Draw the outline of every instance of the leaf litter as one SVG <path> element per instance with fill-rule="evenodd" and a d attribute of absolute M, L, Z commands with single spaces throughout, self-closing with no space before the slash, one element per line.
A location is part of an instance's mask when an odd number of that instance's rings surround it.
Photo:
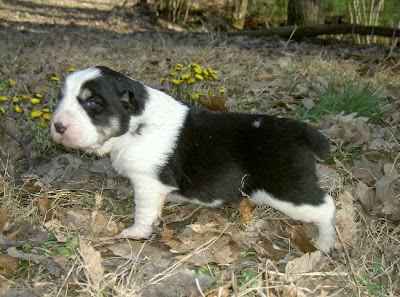
<path fill-rule="evenodd" d="M 399 270 L 399 161 L 400 117 L 398 67 L 389 61 L 400 57 L 398 50 L 393 51 L 389 60 L 384 46 L 359 47 L 350 43 L 340 44 L 317 40 L 288 43 L 281 38 L 255 39 L 242 36 L 224 40 L 216 38 L 211 45 L 209 37 L 194 36 L 178 37 L 148 33 L 135 35 L 139 43 L 122 34 L 92 29 L 93 39 L 87 37 L 87 27 L 77 28 L 64 34 L 45 27 L 20 28 L 10 23 L 13 36 L 1 57 L 5 64 L 0 67 L 0 75 L 22 81 L 26 90 L 32 92 L 51 91 L 53 87 L 46 78 L 53 76 L 62 77 L 70 65 L 79 68 L 104 63 L 154 86 L 159 77 L 158 66 L 165 72 L 176 61 L 207 61 L 223 71 L 230 96 L 227 101 L 214 100 L 212 108 L 292 116 L 298 105 L 313 110 L 320 99 L 311 87 L 315 81 L 326 85 L 325 71 L 364 80 L 363 69 L 374 72 L 376 81 L 392 80 L 381 92 L 389 103 L 381 107 L 387 111 L 379 124 L 370 123 L 368 118 L 342 113 L 324 116 L 316 126 L 328 136 L 332 144 L 332 161 L 317 166 L 322 186 L 336 198 L 338 209 L 335 220 L 339 237 L 335 244 L 335 250 L 329 257 L 314 249 L 312 237 L 316 234 L 313 226 L 296 222 L 269 208 L 254 207 L 246 201 L 237 206 L 229 205 L 219 209 L 211 209 L 188 206 L 167 206 L 161 231 L 148 241 L 115 240 L 113 236 L 132 222 L 131 192 L 126 181 L 116 176 L 106 158 L 97 159 L 63 150 L 55 150 L 49 159 L 33 156 L 39 165 L 29 175 L 24 172 L 24 154 L 8 137 L 0 137 L 0 183 L 2 203 L 0 249 L 6 253 L 0 255 L 0 290 L 30 287 L 27 291 L 64 293 L 68 295 L 155 296 L 214 296 L 267 294 L 271 296 L 347 296 L 349 292 L 369 296 L 368 286 L 379 284 L 394 296 L 398 295 L 399 287 L 395 280 Z M 99 23 L 100 28 L 114 28 L 118 32 L 132 30 L 125 19 L 113 16 L 110 24 Z M 3 123 L 18 135 L 24 135 L 26 130 L 13 118 Z M 198 267 L 219 270 L 219 277 L 197 274 Z M 87 50 L 74 45 L 71 40 L 88 42 Z M 365 283 L 357 282 L 351 277 L 356 272 Z M 21 58 L 31 62 L 24 65 L 12 62 Z M 384 271 L 374 275 L 374 267 L 379 264 Z M 50 40 L 40 30 L 52 33 L 55 41 Z M 77 247 L 71 244 L 78 234 L 81 238 Z M 47 250 L 52 248 L 59 253 L 48 256 Z M 19 52 L 20 57 L 13 59 L 21 44 L 25 45 Z M 55 240 L 46 241 L 48 233 L 54 234 Z M 114 44 L 117 37 L 124 46 L 120 48 Z M 36 267 L 42 274 L 34 274 L 30 267 Z M 1 24 L 0 35 L 8 37 Z M 139 57 L 125 64 L 127 57 Z M 36 47 L 43 52 L 38 60 Z M 58 280 L 48 281 L 46 274 Z M 49 99 L 54 104 L 56 94 Z M 42 17 L 31 21 L 43 22 Z M 16 16 L 4 16 L 11 20 Z"/>

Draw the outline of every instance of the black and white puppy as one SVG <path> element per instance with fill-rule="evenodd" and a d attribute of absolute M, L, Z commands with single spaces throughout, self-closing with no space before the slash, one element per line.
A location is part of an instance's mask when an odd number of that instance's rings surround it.
<path fill-rule="evenodd" d="M 246 196 L 259 205 L 268 205 L 297 220 L 315 223 L 320 231 L 315 245 L 322 251 L 328 252 L 333 245 L 335 238 L 332 221 L 335 213 L 334 199 L 319 189 L 315 166 L 315 156 L 324 159 L 329 153 L 329 143 L 323 135 L 313 128 L 296 120 L 265 115 L 255 115 L 225 112 L 216 112 L 190 107 L 159 91 L 143 85 L 132 79 L 105 67 L 93 67 L 67 75 L 61 91 L 61 100 L 53 115 L 51 133 L 54 141 L 67 147 L 103 155 L 109 152 L 114 169 L 120 174 L 130 179 L 134 189 L 135 203 L 134 225 L 124 230 L 119 236 L 137 239 L 149 237 L 152 232 L 152 225 L 157 223 L 166 200 L 188 202 L 215 207 L 229 201 L 239 201 Z"/>

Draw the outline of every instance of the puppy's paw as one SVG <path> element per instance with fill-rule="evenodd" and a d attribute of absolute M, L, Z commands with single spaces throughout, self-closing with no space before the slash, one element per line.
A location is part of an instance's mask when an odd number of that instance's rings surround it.
<path fill-rule="evenodd" d="M 330 253 L 331 249 L 332 249 L 335 241 L 335 237 L 333 236 L 325 236 L 323 237 L 319 237 L 317 238 L 315 243 L 315 247 L 321 251 L 326 253 Z"/>
<path fill-rule="evenodd" d="M 138 239 L 142 239 L 149 238 L 152 233 L 152 228 L 145 228 L 140 226 L 136 226 L 134 225 L 130 227 L 125 229 L 115 237 L 119 238 L 123 238 Z"/>

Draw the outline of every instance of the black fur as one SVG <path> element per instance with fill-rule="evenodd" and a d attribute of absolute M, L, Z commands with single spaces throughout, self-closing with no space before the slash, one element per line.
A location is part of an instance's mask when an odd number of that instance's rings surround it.
<path fill-rule="evenodd" d="M 255 115 L 221 112 L 215 112 L 191 108 L 179 137 L 177 146 L 168 163 L 160 171 L 160 178 L 164 183 L 179 188 L 178 193 L 186 197 L 194 197 L 205 203 L 211 203 L 215 200 L 232 201 L 243 199 L 241 192 L 250 194 L 254 190 L 263 189 L 278 199 L 288 201 L 298 205 L 305 204 L 318 205 L 322 203 L 325 194 L 318 186 L 318 180 L 315 167 L 315 155 L 323 159 L 329 154 L 329 144 L 325 137 L 315 129 L 303 123 L 292 119 L 263 115 Z M 260 121 L 259 127 L 254 126 L 255 121 Z"/>

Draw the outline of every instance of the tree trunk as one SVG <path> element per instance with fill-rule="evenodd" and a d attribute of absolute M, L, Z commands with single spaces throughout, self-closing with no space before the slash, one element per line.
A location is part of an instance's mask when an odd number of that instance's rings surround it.
<path fill-rule="evenodd" d="M 248 0 L 234 0 L 232 18 L 232 25 L 235 29 L 240 30 L 242 30 L 244 26 L 245 18 L 247 12 Z"/>
<path fill-rule="evenodd" d="M 324 24 L 325 20 L 324 9 L 324 0 L 289 0 L 288 7 L 288 14 L 287 25 L 305 25 Z"/>

